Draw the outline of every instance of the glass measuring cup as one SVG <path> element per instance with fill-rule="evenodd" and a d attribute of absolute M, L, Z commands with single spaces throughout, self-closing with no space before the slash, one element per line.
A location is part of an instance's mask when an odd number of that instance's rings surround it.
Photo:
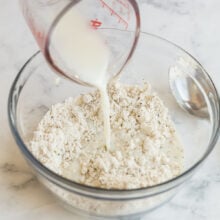
<path fill-rule="evenodd" d="M 78 83 L 88 85 L 88 82 L 83 82 L 74 70 L 68 68 L 59 57 L 55 49 L 56 45 L 52 43 L 53 36 L 53 32 L 58 24 L 69 10 L 74 7 L 87 21 L 94 31 L 98 32 L 110 50 L 110 56 L 107 70 L 108 78 L 117 77 L 121 71 L 130 59 L 137 44 L 140 28 L 140 19 L 138 6 L 135 0 L 37 0 L 33 1 L 25 0 L 20 0 L 20 2 L 23 12 L 25 18 L 40 48 L 49 64 L 55 71 L 72 80 Z M 123 30 L 127 30 L 126 32 L 120 31 L 122 32 L 114 31 L 118 29 Z M 73 28 L 77 31 L 78 26 Z"/>

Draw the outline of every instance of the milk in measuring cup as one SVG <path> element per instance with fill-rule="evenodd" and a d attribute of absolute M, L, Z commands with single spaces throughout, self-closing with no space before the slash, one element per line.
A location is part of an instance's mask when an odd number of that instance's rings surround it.
<path fill-rule="evenodd" d="M 107 76 L 107 67 L 109 62 L 110 52 L 108 48 L 103 41 L 96 31 L 91 28 L 88 23 L 79 13 L 76 9 L 73 8 L 64 15 L 55 28 L 52 37 L 51 41 L 54 48 L 58 54 L 64 64 L 70 71 L 69 76 L 73 78 L 77 78 L 82 81 L 86 82 L 92 85 L 97 87 L 100 91 L 101 97 L 101 105 L 103 113 L 104 121 L 104 125 L 106 144 L 107 149 L 110 149 L 110 105 L 107 90 L 108 77 Z M 72 75 L 70 74 L 72 69 Z"/>

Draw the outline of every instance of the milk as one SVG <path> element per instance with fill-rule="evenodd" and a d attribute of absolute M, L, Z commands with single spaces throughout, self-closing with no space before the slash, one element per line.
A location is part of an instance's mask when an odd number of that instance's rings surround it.
<path fill-rule="evenodd" d="M 52 35 L 51 42 L 56 52 L 61 60 L 63 65 L 68 69 L 68 76 L 72 78 L 76 78 L 80 80 L 96 87 L 99 89 L 101 96 L 101 107 L 103 112 L 104 122 L 104 126 L 106 145 L 107 149 L 110 149 L 110 107 L 109 98 L 107 92 L 107 85 L 108 81 L 107 74 L 107 65 L 108 67 L 110 53 L 108 48 L 103 41 L 103 40 L 94 29 L 91 28 L 88 23 L 80 14 L 75 8 L 73 8 L 66 13 L 56 26 Z"/>

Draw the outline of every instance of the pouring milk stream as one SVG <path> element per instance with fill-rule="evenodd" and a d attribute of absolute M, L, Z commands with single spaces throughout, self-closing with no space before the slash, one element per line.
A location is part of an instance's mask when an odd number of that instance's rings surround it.
<path fill-rule="evenodd" d="M 58 73 L 78 83 L 90 85 L 99 89 L 101 97 L 101 104 L 103 113 L 106 143 L 107 150 L 110 150 L 110 127 L 109 114 L 110 108 L 109 99 L 107 91 L 107 86 L 109 78 L 106 76 L 118 76 L 131 57 L 136 47 L 140 32 L 140 15 L 138 5 L 135 0 L 66 0 L 37 0 L 33 1 L 25 0 L 20 0 L 20 5 L 23 13 L 28 25 L 34 36 L 48 63 L 51 68 Z M 90 25 L 96 28 L 102 25 L 103 29 L 107 29 L 102 39 L 99 35 L 99 31 L 95 31 Z M 116 46 L 120 43 L 120 47 Z M 106 41 L 109 46 L 106 46 Z"/>
<path fill-rule="evenodd" d="M 110 125 L 110 105 L 107 90 L 108 79 L 107 74 L 107 68 L 109 60 L 110 52 L 108 48 L 105 44 L 103 40 L 98 34 L 97 32 L 90 27 L 84 18 L 80 15 L 78 11 L 73 8 L 67 12 L 60 21 L 55 28 L 51 39 L 51 43 L 55 46 L 56 53 L 59 54 L 59 57 L 65 65 L 70 71 L 69 76 L 71 79 L 71 69 L 73 73 L 72 77 L 76 77 L 80 80 L 98 88 L 100 92 L 101 98 L 101 106 L 103 114 L 104 124 L 105 139 L 106 143 L 106 147 L 109 151 L 111 149 L 110 142 L 110 136 L 111 132 Z"/>

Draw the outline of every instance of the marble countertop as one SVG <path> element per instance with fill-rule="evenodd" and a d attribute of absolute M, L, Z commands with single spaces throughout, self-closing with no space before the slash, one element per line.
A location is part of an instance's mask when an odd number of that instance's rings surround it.
<path fill-rule="evenodd" d="M 62 219 L 79 219 L 79 217 L 74 216 L 59 206 L 49 193 L 40 185 L 30 171 L 17 147 L 9 129 L 7 118 L 7 100 L 9 89 L 19 69 L 26 60 L 38 49 L 34 40 L 26 25 L 20 12 L 16 1 L 1 0 L 0 15 L 0 92 L 1 96 L 0 101 L 0 151 L 0 219 L 4 220 L 51 219 L 55 220 Z M 220 88 L 220 63 L 219 59 L 220 55 L 220 0 L 162 0 L 139 0 L 142 18 L 142 30 L 156 34 L 176 43 L 185 49 L 197 58 L 203 65 L 210 74 L 219 90 Z M 175 219 L 182 220 L 188 219 L 197 220 L 215 220 L 220 219 L 220 210 L 219 206 L 220 196 L 220 145 L 218 142 L 216 147 L 209 157 L 207 161 L 199 171 L 187 185 L 168 203 L 162 207 L 148 214 L 145 219 L 152 220 L 160 220 L 164 219 L 175 220 Z"/>

